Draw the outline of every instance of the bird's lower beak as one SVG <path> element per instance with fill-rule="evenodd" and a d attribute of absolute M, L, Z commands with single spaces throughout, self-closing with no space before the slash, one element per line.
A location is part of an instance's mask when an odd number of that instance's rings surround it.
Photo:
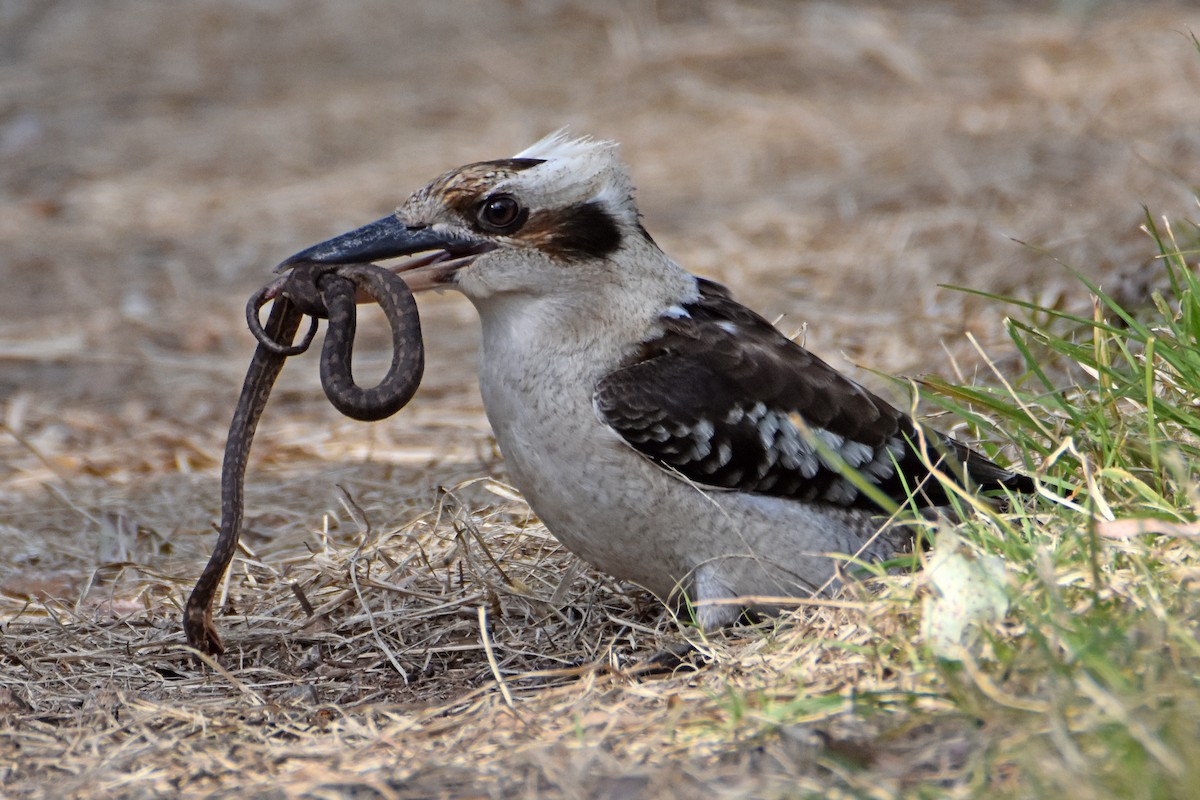
<path fill-rule="evenodd" d="M 325 264 L 354 264 L 420 254 L 426 255 L 388 267 L 402 276 L 413 292 L 445 286 L 452 282 L 457 271 L 491 248 L 489 243 L 443 233 L 430 226 L 409 225 L 393 214 L 349 232 L 322 242 L 293 255 L 279 264 L 275 271 L 282 272 L 302 262 Z"/>

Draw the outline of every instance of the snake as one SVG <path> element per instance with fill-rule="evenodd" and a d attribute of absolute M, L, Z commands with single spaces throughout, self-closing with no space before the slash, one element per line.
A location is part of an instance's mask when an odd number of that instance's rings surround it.
<path fill-rule="evenodd" d="M 424 347 L 416 303 L 407 285 L 396 273 L 374 264 L 329 265 L 303 261 L 250 297 L 246 307 L 247 324 L 258 343 L 250 362 L 228 431 L 221 472 L 221 523 L 217 542 L 184 607 L 183 625 L 187 643 L 204 656 L 222 656 L 225 649 L 212 618 L 213 601 L 237 547 L 243 522 L 245 473 L 255 431 L 274 384 L 287 358 L 305 352 L 315 339 L 319 318 L 328 320 L 320 358 L 321 384 L 328 399 L 339 412 L 356 420 L 377 421 L 393 415 L 409 402 L 419 385 L 424 371 Z M 356 295 L 364 295 L 380 304 L 391 330 L 392 358 L 388 370 L 376 386 L 363 388 L 356 383 L 351 370 L 356 324 Z M 305 315 L 312 319 L 300 342 L 293 342 Z M 272 305 L 266 323 L 261 323 L 260 312 L 269 301 Z"/>

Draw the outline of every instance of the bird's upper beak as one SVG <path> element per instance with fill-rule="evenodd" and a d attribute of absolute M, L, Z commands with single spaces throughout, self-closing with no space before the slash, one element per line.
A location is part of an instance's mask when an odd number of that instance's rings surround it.
<path fill-rule="evenodd" d="M 434 226 L 408 224 L 394 214 L 312 246 L 287 258 L 276 267 L 277 273 L 303 262 L 323 264 L 355 264 L 423 253 L 428 255 L 389 267 L 402 276 L 413 292 L 444 286 L 452 281 L 456 272 L 493 246 L 488 242 L 438 231 Z"/>

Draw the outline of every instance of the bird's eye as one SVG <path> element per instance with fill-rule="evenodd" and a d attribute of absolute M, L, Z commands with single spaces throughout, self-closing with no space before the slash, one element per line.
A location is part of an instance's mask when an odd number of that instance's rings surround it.
<path fill-rule="evenodd" d="M 477 216 L 480 226 L 489 231 L 497 233 L 512 233 L 522 225 L 527 215 L 517 200 L 510 195 L 504 194 L 498 194 L 484 200 L 479 209 Z"/>

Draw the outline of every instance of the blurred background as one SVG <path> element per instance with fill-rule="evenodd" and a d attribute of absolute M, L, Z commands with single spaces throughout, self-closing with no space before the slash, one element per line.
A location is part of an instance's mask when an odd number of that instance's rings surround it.
<path fill-rule="evenodd" d="M 1088 298 L 1063 265 L 1137 296 L 1156 280 L 1142 212 L 1194 219 L 1200 157 L 1200 59 L 1189 32 L 1200 28 L 1200 8 L 1184 2 L 879 2 L 510 0 L 503 2 L 276 0 L 0 0 L 0 422 L 0 525 L 8 564 L 95 559 L 94 534 L 112 512 L 169 538 L 186 531 L 189 558 L 202 556 L 210 540 L 220 448 L 253 342 L 244 327 L 242 305 L 282 258 L 309 244 L 381 216 L 429 179 L 464 162 L 507 156 L 558 127 L 623 143 L 648 228 L 668 252 L 693 271 L 728 283 L 737 295 L 834 364 L 875 387 L 882 383 L 855 364 L 898 374 L 973 372 L 980 363 L 963 334 L 971 331 L 1004 363 L 1006 307 L 938 287 L 950 283 L 1088 309 Z M 321 398 L 312 357 L 290 363 L 255 448 L 278 469 L 328 477 L 346 464 L 383 463 L 410 476 L 394 492 L 419 494 L 454 477 L 498 470 L 473 378 L 477 326 L 471 306 L 455 295 L 422 297 L 429 366 L 418 399 L 394 420 L 369 427 L 339 419 Z M 365 323 L 366 365 L 386 359 L 382 326 Z"/>

